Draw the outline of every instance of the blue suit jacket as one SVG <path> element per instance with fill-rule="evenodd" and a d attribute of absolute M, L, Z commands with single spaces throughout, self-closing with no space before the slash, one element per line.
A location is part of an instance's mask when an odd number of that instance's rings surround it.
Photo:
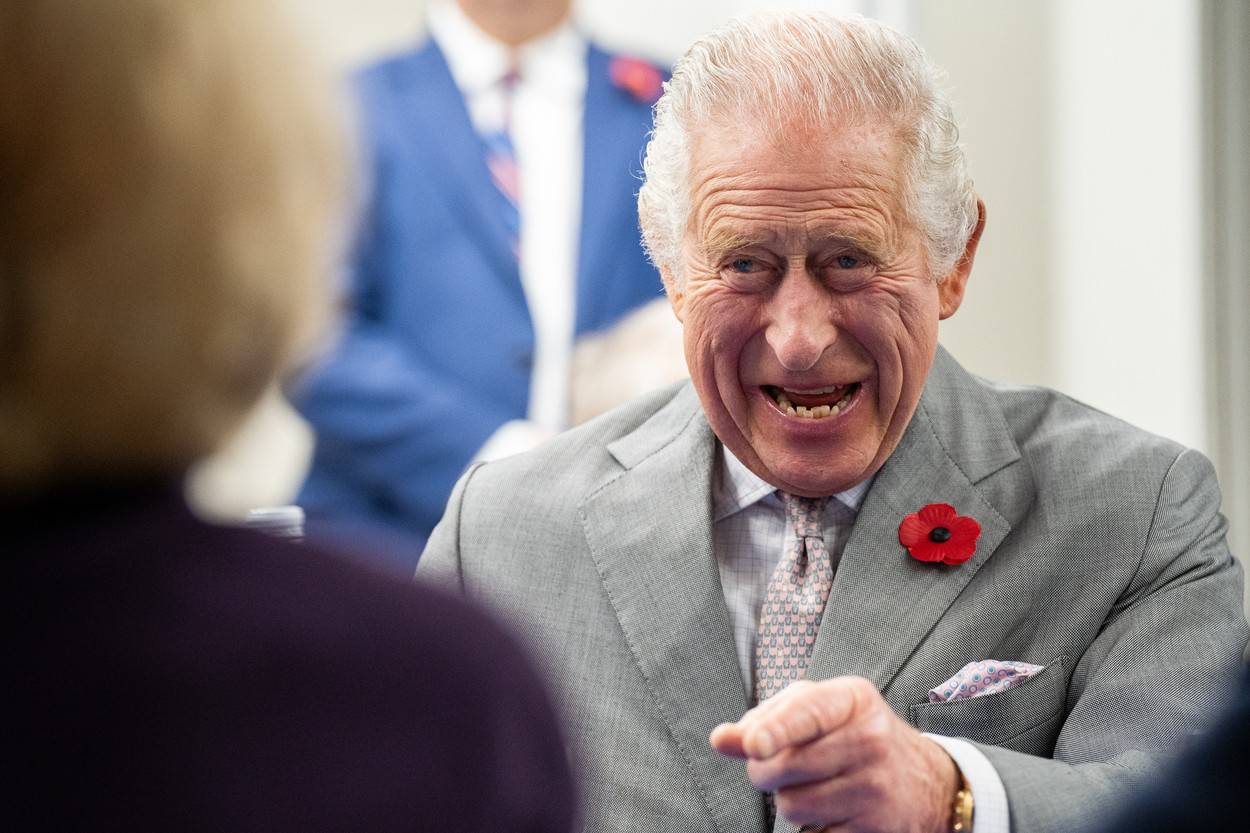
<path fill-rule="evenodd" d="M 351 306 L 346 331 L 334 354 L 293 392 L 293 400 L 317 433 L 311 472 L 299 499 L 310 515 L 310 536 L 325 527 L 357 537 L 385 531 L 410 538 L 406 548 L 414 565 L 426 536 L 440 517 L 455 479 L 500 424 L 526 416 L 535 335 L 494 185 L 485 164 L 484 149 L 439 47 L 429 40 L 419 49 L 365 69 L 356 84 L 373 184 L 350 275 Z M 611 82 L 609 54 L 591 45 L 587 53 L 588 82 L 585 102 L 583 200 L 578 262 L 575 333 L 604 328 L 638 305 L 661 295 L 661 281 L 641 249 L 636 210 L 642 155 L 651 121 L 650 104 Z"/>

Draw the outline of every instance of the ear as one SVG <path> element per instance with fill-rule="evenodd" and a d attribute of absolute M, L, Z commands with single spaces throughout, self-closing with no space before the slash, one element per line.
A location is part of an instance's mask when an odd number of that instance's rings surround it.
<path fill-rule="evenodd" d="M 963 253 L 952 269 L 938 285 L 940 311 L 939 318 L 944 320 L 952 316 L 960 307 L 972 269 L 976 251 L 986 223 L 986 209 L 983 201 L 978 197 L 977 202 L 978 217 L 976 226 L 969 238 Z"/>
<path fill-rule="evenodd" d="M 672 309 L 678 321 L 684 323 L 684 309 L 685 293 L 679 289 L 676 281 L 670 270 L 662 266 L 659 271 Z"/>

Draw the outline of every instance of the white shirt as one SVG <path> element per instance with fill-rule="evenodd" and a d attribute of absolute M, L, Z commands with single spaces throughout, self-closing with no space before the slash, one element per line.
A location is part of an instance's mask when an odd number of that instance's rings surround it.
<path fill-rule="evenodd" d="M 759 618 L 769 579 L 794 533 L 777 490 L 749 469 L 719 442 L 720 453 L 713 482 L 713 529 L 714 551 L 735 637 L 740 668 L 749 702 L 753 700 L 755 642 Z M 1001 779 L 985 755 L 967 740 L 927 734 L 948 752 L 972 788 L 975 810 L 974 833 L 1010 833 L 1008 806 Z M 826 504 L 822 517 L 823 537 L 836 569 L 863 500 L 871 486 L 872 478 L 836 495 Z"/>
<path fill-rule="evenodd" d="M 489 439 L 477 457 L 487 459 L 521 451 L 568 426 L 572 346 L 575 328 L 577 258 L 580 232 L 583 158 L 583 115 L 587 80 L 586 57 L 588 45 L 568 22 L 513 51 L 478 28 L 452 0 L 433 0 L 428 15 L 430 33 L 446 57 L 450 72 L 466 103 L 474 128 L 484 135 L 504 128 L 506 102 L 502 79 L 514 65 L 520 74 L 511 98 L 509 130 L 518 163 L 520 187 L 520 277 L 536 334 L 527 420 L 507 423 Z"/>

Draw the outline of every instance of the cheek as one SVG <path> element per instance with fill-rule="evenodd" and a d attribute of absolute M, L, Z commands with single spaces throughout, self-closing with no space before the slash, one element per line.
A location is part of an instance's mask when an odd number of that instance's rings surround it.
<path fill-rule="evenodd" d="M 845 328 L 873 355 L 874 360 L 884 368 L 932 352 L 937 336 L 937 297 L 935 292 L 912 294 L 896 294 L 884 291 L 861 297 L 847 309 Z"/>
<path fill-rule="evenodd" d="M 712 362 L 714 358 L 721 363 L 736 362 L 736 358 L 746 340 L 750 337 L 755 316 L 750 304 L 746 303 L 744 298 L 719 287 L 696 288 L 689 293 L 684 324 L 686 349 L 689 358 L 697 358 L 704 364 Z"/>

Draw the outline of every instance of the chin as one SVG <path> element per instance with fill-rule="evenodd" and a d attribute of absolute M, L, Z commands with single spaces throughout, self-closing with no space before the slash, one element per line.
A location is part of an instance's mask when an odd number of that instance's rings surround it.
<path fill-rule="evenodd" d="M 833 473 L 829 474 L 822 473 L 819 477 L 804 476 L 802 472 L 796 472 L 794 476 L 786 479 L 787 484 L 786 491 L 805 497 L 825 497 L 844 491 L 863 481 L 868 476 L 862 473 L 852 474 Z"/>
<path fill-rule="evenodd" d="M 806 497 L 826 497 L 853 487 L 871 476 L 874 470 L 870 468 L 867 461 L 842 461 L 837 465 L 830 465 L 837 455 L 830 449 L 807 449 L 800 451 L 772 448 L 760 449 L 746 441 L 745 437 L 737 435 L 741 444 L 730 442 L 725 444 L 740 461 L 765 481 L 783 491 Z"/>

